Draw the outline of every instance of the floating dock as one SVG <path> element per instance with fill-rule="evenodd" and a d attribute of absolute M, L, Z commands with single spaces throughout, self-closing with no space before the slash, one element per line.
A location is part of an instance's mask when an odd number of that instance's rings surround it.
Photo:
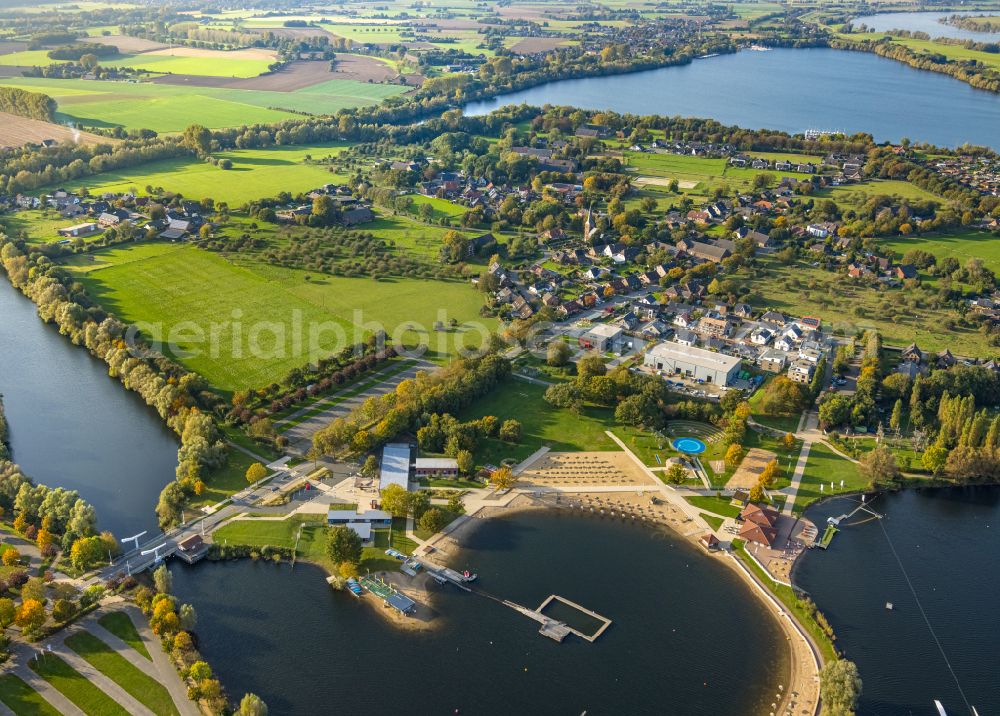
<path fill-rule="evenodd" d="M 503 600 L 503 604 L 540 623 L 540 634 L 561 643 L 568 635 L 573 634 L 589 642 L 593 642 L 612 624 L 611 620 L 558 595 L 550 595 L 537 609 L 533 610 L 509 600 Z M 543 614 L 543 609 L 554 601 L 558 601 L 579 611 L 599 621 L 601 625 L 595 633 L 588 635 L 577 630 L 565 623 Z"/>
<path fill-rule="evenodd" d="M 816 544 L 820 548 L 826 550 L 830 545 L 834 537 L 840 530 L 832 524 L 828 524 L 822 536 Z"/>
<path fill-rule="evenodd" d="M 360 585 L 373 594 L 383 600 L 386 605 L 395 609 L 405 616 L 415 612 L 416 602 L 382 579 L 369 576 L 362 576 L 359 581 Z"/>

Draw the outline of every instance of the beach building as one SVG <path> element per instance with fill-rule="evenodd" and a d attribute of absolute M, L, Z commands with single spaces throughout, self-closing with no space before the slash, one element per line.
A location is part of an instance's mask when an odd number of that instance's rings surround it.
<path fill-rule="evenodd" d="M 741 512 L 740 517 L 743 523 L 739 533 L 739 538 L 751 543 L 755 543 L 769 548 L 773 547 L 777 536 L 777 524 L 779 517 L 779 513 L 770 507 L 763 507 L 750 503 Z"/>
<path fill-rule="evenodd" d="M 386 445 L 383 449 L 381 465 L 379 490 L 384 490 L 389 484 L 397 484 L 405 490 L 409 490 L 409 484 L 411 453 L 411 448 L 409 444 L 401 443 L 392 443 Z"/>
<path fill-rule="evenodd" d="M 644 355 L 644 366 L 668 374 L 678 374 L 688 378 L 725 386 L 731 383 L 738 375 L 741 361 L 739 357 L 731 356 L 673 342 L 663 342 L 653 347 Z"/>

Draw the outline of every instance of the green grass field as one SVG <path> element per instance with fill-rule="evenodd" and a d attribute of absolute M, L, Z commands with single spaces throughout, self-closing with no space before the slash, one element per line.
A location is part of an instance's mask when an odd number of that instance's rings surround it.
<path fill-rule="evenodd" d="M 111 612 L 100 617 L 98 621 L 101 626 L 124 641 L 150 661 L 151 657 L 133 622 L 125 612 Z"/>
<path fill-rule="evenodd" d="M 99 127 L 149 128 L 159 132 L 179 132 L 192 123 L 199 123 L 212 129 L 256 123 L 273 123 L 298 116 L 292 113 L 331 114 L 343 108 L 373 104 L 406 91 L 405 87 L 389 84 L 372 84 L 351 80 L 333 80 L 291 92 L 186 86 L 148 83 L 97 83 L 92 81 L 12 77 L 0 79 L 0 86 L 18 87 L 47 94 L 58 102 L 57 121 Z"/>
<path fill-rule="evenodd" d="M 71 666 L 58 656 L 51 653 L 41 658 L 37 658 L 29 662 L 29 667 L 53 686 L 88 716 L 127 716 L 129 712 L 123 708 L 102 690 L 85 678 Z"/>
<path fill-rule="evenodd" d="M 164 686 L 141 671 L 127 660 L 109 647 L 101 640 L 86 632 L 79 632 L 65 639 L 66 645 L 91 664 L 96 669 L 114 681 L 137 700 L 159 716 L 180 716 L 167 690 Z"/>
<path fill-rule="evenodd" d="M 283 190 L 295 194 L 316 188 L 326 183 L 342 181 L 345 177 L 330 173 L 324 165 L 307 163 L 307 158 L 317 161 L 337 155 L 348 145 L 344 143 L 330 143 L 320 145 L 298 146 L 277 146 L 261 149 L 247 149 L 218 152 L 214 157 L 232 160 L 233 169 L 223 170 L 206 162 L 191 158 L 165 160 L 123 170 L 103 173 L 59 185 L 72 191 L 86 186 L 92 193 L 130 191 L 145 195 L 147 186 L 158 187 L 196 199 L 209 197 L 235 208 L 255 199 L 275 196 Z"/>
<path fill-rule="evenodd" d="M 427 336 L 430 359 L 452 356 L 459 345 L 478 345 L 484 333 L 467 327 L 473 320 L 485 330 L 495 329 L 495 320 L 478 318 L 481 296 L 466 283 L 408 279 L 371 279 L 313 275 L 307 282 L 304 271 L 250 263 L 237 266 L 216 254 L 187 245 L 143 243 L 72 257 L 65 264 L 76 273 L 95 299 L 126 322 L 146 322 L 145 336 L 174 343 L 163 348 L 189 368 L 202 374 L 216 387 L 226 392 L 280 380 L 291 368 L 306 364 L 314 347 L 319 353 L 356 342 L 380 326 L 392 336 L 412 345 L 420 334 Z M 452 317 L 460 322 L 459 328 L 439 332 L 431 330 L 438 319 L 446 323 Z M 424 328 L 419 334 L 401 327 L 412 322 Z"/>
<path fill-rule="evenodd" d="M 806 466 L 797 495 L 794 507 L 796 512 L 800 512 L 817 499 L 826 496 L 865 489 L 870 481 L 861 472 L 857 465 L 838 455 L 824 443 L 812 443 Z M 840 487 L 840 480 L 844 480 L 844 488 Z M 820 491 L 820 484 L 825 486 L 824 491 Z M 834 483 L 833 492 L 830 486 L 830 482 Z"/>
<path fill-rule="evenodd" d="M 521 422 L 523 435 L 519 444 L 514 445 L 492 438 L 481 441 L 476 453 L 477 463 L 498 465 L 505 457 L 520 461 L 547 444 L 552 451 L 614 451 L 620 448 L 604 433 L 614 424 L 613 411 L 606 408 L 587 407 L 580 416 L 567 409 L 556 409 L 543 401 L 546 387 L 516 379 L 510 379 L 456 417 L 462 420 L 470 420 L 492 414 L 502 420 L 513 417 Z"/>
<path fill-rule="evenodd" d="M 59 716 L 59 711 L 53 707 L 39 694 L 20 678 L 12 674 L 1 674 L 0 679 L 0 700 L 18 716 Z"/>
<path fill-rule="evenodd" d="M 953 257 L 963 265 L 971 258 L 980 259 L 986 267 L 995 272 L 1000 272 L 1000 240 L 995 236 L 987 232 L 974 230 L 963 230 L 941 236 L 914 236 L 879 239 L 880 244 L 894 251 L 898 260 L 908 251 L 916 249 L 930 252 L 940 261 L 948 257 Z"/>

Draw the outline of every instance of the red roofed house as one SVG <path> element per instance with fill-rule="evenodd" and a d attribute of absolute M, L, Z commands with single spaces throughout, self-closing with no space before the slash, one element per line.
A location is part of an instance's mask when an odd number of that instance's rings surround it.
<path fill-rule="evenodd" d="M 752 504 L 748 504 L 742 511 L 740 516 L 744 522 L 739 534 L 740 539 L 772 548 L 777 535 L 776 525 L 780 514 L 773 509 Z"/>

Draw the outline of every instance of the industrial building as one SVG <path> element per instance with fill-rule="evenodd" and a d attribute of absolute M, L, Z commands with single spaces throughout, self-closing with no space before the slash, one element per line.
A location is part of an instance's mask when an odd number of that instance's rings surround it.
<path fill-rule="evenodd" d="M 595 350 L 599 352 L 616 351 L 621 347 L 623 331 L 620 327 L 607 324 L 598 324 L 579 337 L 579 343 L 580 347 L 590 350 Z"/>
<path fill-rule="evenodd" d="M 653 347 L 644 355 L 644 367 L 665 373 L 724 386 L 730 384 L 738 375 L 741 361 L 739 357 L 731 356 L 673 342 L 664 342 Z"/>

